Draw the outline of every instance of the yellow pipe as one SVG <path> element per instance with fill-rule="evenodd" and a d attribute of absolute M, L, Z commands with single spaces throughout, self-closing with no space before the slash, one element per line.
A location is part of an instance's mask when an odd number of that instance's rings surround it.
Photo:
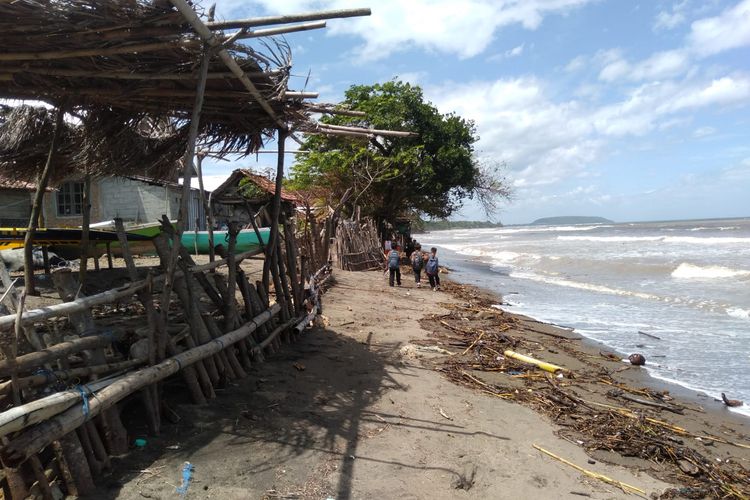
<path fill-rule="evenodd" d="M 503 352 L 505 356 L 511 358 L 530 364 L 534 365 L 543 370 L 553 373 L 560 371 L 569 372 L 568 369 L 527 356 L 521 354 L 511 350 L 507 350 Z"/>

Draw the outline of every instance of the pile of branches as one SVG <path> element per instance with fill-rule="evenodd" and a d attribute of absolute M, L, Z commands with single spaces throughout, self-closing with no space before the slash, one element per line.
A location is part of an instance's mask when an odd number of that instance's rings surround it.
<path fill-rule="evenodd" d="M 451 349 L 451 355 L 438 360 L 436 369 L 457 384 L 471 388 L 492 396 L 515 401 L 546 415 L 562 427 L 558 434 L 568 440 L 580 444 L 589 451 L 602 450 L 661 464 L 666 479 L 685 485 L 685 488 L 667 490 L 661 498 L 685 497 L 692 498 L 746 498 L 750 493 L 750 476 L 744 467 L 732 459 L 713 460 L 685 443 L 689 439 L 701 438 L 702 442 L 715 442 L 746 447 L 715 436 L 698 436 L 658 418 L 655 411 L 668 410 L 679 413 L 685 408 L 672 403 L 668 394 L 647 389 L 636 389 L 614 381 L 607 372 L 590 369 L 555 375 L 541 371 L 503 355 L 505 350 L 536 351 L 547 350 L 543 345 L 530 339 L 508 333 L 518 326 L 517 319 L 487 305 L 493 301 L 471 287 L 452 284 L 464 302 L 445 304 L 451 313 L 424 318 L 423 325 L 430 333 L 427 338 L 414 343 L 439 346 Z M 620 406 L 584 400 L 571 389 L 577 384 L 604 384 L 612 387 L 606 397 L 635 400 L 654 407 L 636 411 Z M 555 349 L 572 350 L 572 343 L 562 340 L 555 343 Z"/>

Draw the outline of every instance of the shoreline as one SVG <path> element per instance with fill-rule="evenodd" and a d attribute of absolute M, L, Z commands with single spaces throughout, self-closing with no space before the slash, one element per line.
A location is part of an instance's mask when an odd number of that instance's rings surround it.
<path fill-rule="evenodd" d="M 582 405 L 590 404 L 592 408 L 605 408 L 620 414 L 629 413 L 635 418 L 657 423 L 661 430 L 677 430 L 676 435 L 661 434 L 655 442 L 673 441 L 679 444 L 681 450 L 678 454 L 695 454 L 704 464 L 710 464 L 713 456 L 716 464 L 727 464 L 728 476 L 746 478 L 750 460 L 750 421 L 745 416 L 730 411 L 722 403 L 684 387 L 655 378 L 644 369 L 623 362 L 618 355 L 614 360 L 602 348 L 603 344 L 578 334 L 572 330 L 499 308 L 502 319 L 499 324 L 514 325 L 499 329 L 516 339 L 522 338 L 523 349 L 517 350 L 541 360 L 570 369 L 572 373 L 570 381 L 560 381 L 560 387 L 565 387 L 566 396 Z M 519 392 L 522 388 L 531 393 L 548 390 L 544 381 L 531 370 L 518 376 L 527 379 L 521 384 L 508 378 L 508 374 L 517 373 L 517 365 L 503 366 L 511 359 L 502 360 L 502 366 L 487 364 L 486 358 L 479 364 L 466 360 L 455 361 L 460 368 L 441 369 L 456 383 L 508 398 L 547 416 L 553 425 L 560 426 L 555 434 L 578 442 L 595 459 L 644 471 L 661 480 L 683 484 L 707 495 L 719 495 L 717 484 L 697 486 L 695 479 L 705 476 L 687 468 L 679 459 L 670 465 L 664 460 L 645 459 L 649 452 L 647 443 L 641 443 L 628 453 L 606 451 L 607 445 L 596 442 L 625 432 L 625 429 L 596 430 L 593 440 L 571 423 L 564 407 L 550 409 Z M 451 330 L 474 334 L 474 339 L 463 352 L 451 349 L 451 356 L 461 357 L 474 347 L 491 325 L 481 321 L 471 327 L 476 320 L 460 309 L 454 310 L 461 321 L 440 333 L 435 322 L 423 324 L 424 329 L 433 329 L 439 346 L 457 345 L 455 335 L 447 342 Z M 445 279 L 445 291 L 465 302 L 464 310 L 486 310 L 498 303 L 499 293 L 480 286 L 462 284 L 452 276 Z M 750 490 L 750 479 L 741 479 L 729 497 L 743 498 Z M 496 352 L 502 352 L 501 344 L 491 344 Z M 458 369 L 465 376 L 467 371 L 471 377 L 456 377 Z M 677 406 L 681 411 L 662 411 Z M 736 464 L 740 466 L 736 471 L 731 468 Z M 643 394 L 646 398 L 631 396 Z M 646 433 L 655 431 L 652 426 Z"/>
<path fill-rule="evenodd" d="M 714 404 L 718 406 L 717 411 L 725 411 L 728 415 L 738 418 L 738 422 L 750 426 L 750 413 L 745 413 L 725 407 L 721 400 L 702 389 L 691 386 L 676 379 L 666 379 L 659 376 L 649 369 L 647 360 L 646 368 L 641 370 L 643 378 L 641 383 L 657 391 L 667 391 L 693 403 L 710 405 Z M 623 360 L 633 353 L 616 349 L 605 342 L 588 337 L 574 328 L 534 317 L 530 314 L 513 311 L 513 305 L 505 302 L 502 292 L 493 289 L 488 286 L 476 285 L 465 283 L 455 277 L 462 272 L 460 267 L 456 265 L 456 269 L 450 268 L 449 279 L 456 283 L 467 286 L 474 286 L 484 293 L 500 299 L 497 305 L 504 311 L 515 316 L 523 317 L 535 322 L 568 331 L 574 331 L 581 339 L 582 344 L 592 351 L 605 351 L 619 355 Z M 469 270 L 483 274 L 487 273 L 498 274 L 491 270 L 492 264 L 467 257 L 449 250 L 441 249 L 444 253 L 449 253 L 452 259 L 461 261 L 461 265 L 466 266 Z M 750 412 L 750 402 L 745 402 L 745 412 Z"/>

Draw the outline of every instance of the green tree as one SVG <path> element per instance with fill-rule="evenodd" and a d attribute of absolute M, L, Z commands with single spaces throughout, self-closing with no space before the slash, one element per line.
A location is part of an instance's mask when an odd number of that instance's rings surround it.
<path fill-rule="evenodd" d="M 474 157 L 474 144 L 478 140 L 474 123 L 454 114 L 442 114 L 431 104 L 425 101 L 420 87 L 397 81 L 390 81 L 382 84 L 353 86 L 346 92 L 343 104 L 346 108 L 364 112 L 367 117 L 327 116 L 320 121 L 329 124 L 416 132 L 415 137 L 381 137 L 360 138 L 319 135 L 310 136 L 302 147 L 310 153 L 300 157 L 292 172 L 291 182 L 293 187 L 327 195 L 334 205 L 349 188 L 354 188 L 348 206 L 361 206 L 362 213 L 378 220 L 392 222 L 398 216 L 412 214 L 436 218 L 447 218 L 463 205 L 464 199 L 476 197 L 489 213 L 495 210 L 497 200 L 510 195 L 506 185 L 492 170 L 479 164 Z"/>

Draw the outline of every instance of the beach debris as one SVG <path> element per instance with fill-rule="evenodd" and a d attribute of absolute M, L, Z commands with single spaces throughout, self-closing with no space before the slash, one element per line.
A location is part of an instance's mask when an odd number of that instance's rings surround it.
<path fill-rule="evenodd" d="M 661 340 L 661 338 L 655 335 L 645 332 L 639 330 L 638 333 L 638 334 L 646 336 L 657 340 Z"/>
<path fill-rule="evenodd" d="M 726 406 L 731 407 L 738 407 L 744 405 L 743 401 L 738 400 L 728 399 L 725 394 L 726 393 L 721 393 L 722 399 L 722 400 Z"/>
<path fill-rule="evenodd" d="M 646 364 L 646 359 L 644 355 L 637 353 L 635 353 L 628 356 L 628 359 L 632 365 L 637 366 L 642 366 Z"/>
<path fill-rule="evenodd" d="M 306 369 L 305 365 L 301 363 L 297 362 L 294 362 L 292 366 L 298 371 L 305 371 Z"/>
<path fill-rule="evenodd" d="M 442 304 L 450 313 L 427 316 L 420 321 L 428 336 L 410 341 L 414 346 L 444 346 L 457 350 L 453 355 L 430 360 L 436 370 L 455 383 L 493 397 L 514 401 L 546 415 L 560 426 L 559 436 L 590 451 L 601 450 L 661 465 L 657 478 L 685 487 L 654 497 L 667 498 L 679 491 L 703 492 L 698 498 L 721 498 L 750 499 L 750 475 L 740 460 L 717 462 L 714 457 L 708 457 L 704 453 L 717 449 L 703 446 L 705 442 L 721 443 L 747 450 L 750 446 L 742 438 L 732 441 L 722 437 L 691 432 L 658 417 L 657 412 L 678 410 L 703 411 L 699 408 L 677 403 L 665 391 L 634 387 L 613 378 L 616 372 L 635 368 L 628 360 L 614 354 L 589 355 L 568 338 L 554 339 L 550 345 L 542 338 L 525 334 L 537 331 L 538 325 L 529 320 L 509 315 L 499 316 L 495 319 L 479 319 L 476 312 L 497 302 L 484 302 L 484 296 L 473 297 L 467 287 L 447 284 L 446 288 L 467 301 Z M 571 356 L 584 364 L 583 368 L 565 374 L 564 378 L 539 370 L 528 364 L 503 354 L 508 348 L 541 358 L 550 346 L 565 356 Z M 606 392 L 614 388 L 621 390 L 623 394 L 651 404 L 631 408 L 581 398 L 579 389 L 606 397 Z M 678 460 L 685 460 L 699 469 L 698 475 L 690 475 L 680 468 Z M 618 370 L 609 366 L 602 358 L 627 363 Z M 470 311 L 471 322 L 462 320 Z M 466 348 L 473 345 L 464 355 Z"/>
<path fill-rule="evenodd" d="M 191 463 L 186 461 L 183 466 L 181 472 L 181 483 L 179 487 L 177 487 L 176 491 L 180 496 L 182 498 L 186 498 L 188 490 L 193 475 L 194 467 Z"/>
<path fill-rule="evenodd" d="M 418 357 L 416 349 L 416 345 L 408 344 L 399 349 L 399 356 L 410 359 L 414 359 Z"/>
<path fill-rule="evenodd" d="M 553 364 L 538 360 L 532 357 L 523 355 L 511 350 L 507 350 L 503 353 L 505 357 L 512 358 L 521 361 L 525 363 L 531 364 L 545 371 L 553 373 L 562 372 L 567 372 L 570 370 Z"/>
<path fill-rule="evenodd" d="M 429 352 L 441 354 L 446 355 L 450 355 L 454 354 L 450 351 L 446 349 L 436 346 L 417 346 L 416 349 L 423 352 Z"/>
<path fill-rule="evenodd" d="M 629 395 L 618 389 L 614 389 L 607 392 L 607 396 L 624 399 L 628 401 L 655 408 L 666 410 L 675 413 L 680 414 L 684 414 L 684 408 L 679 406 L 673 405 L 652 401 L 647 400 Z"/>
<path fill-rule="evenodd" d="M 468 468 L 462 473 L 458 473 L 457 476 L 452 483 L 453 489 L 459 489 L 467 491 L 473 487 L 475 483 L 475 479 L 477 468 L 474 464 Z"/>
<path fill-rule="evenodd" d="M 628 493 L 637 494 L 645 496 L 647 494 L 644 490 L 617 480 L 615 480 L 601 474 L 588 470 L 569 461 L 533 443 L 533 447 L 539 451 L 571 467 L 588 476 L 619 488 L 624 492 Z"/>
<path fill-rule="evenodd" d="M 450 421 L 454 420 L 453 419 L 453 418 L 447 415 L 442 408 L 439 408 L 439 412 L 441 416 Z"/>

